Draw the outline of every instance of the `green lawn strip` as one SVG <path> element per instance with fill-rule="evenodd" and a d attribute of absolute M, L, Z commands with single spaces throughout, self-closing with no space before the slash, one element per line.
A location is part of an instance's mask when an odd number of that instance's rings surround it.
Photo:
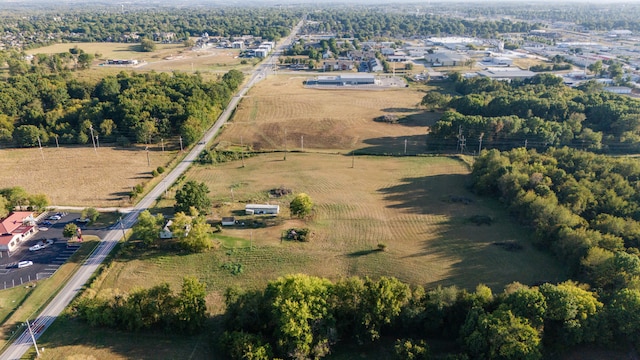
<path fill-rule="evenodd" d="M 63 315 L 57 319 L 38 341 L 38 346 L 45 349 L 44 354 L 47 359 L 68 359 L 70 355 L 75 359 L 150 359 L 212 359 L 210 345 L 214 340 L 211 336 L 211 332 L 206 330 L 198 334 L 190 336 L 170 331 L 165 332 L 161 329 L 157 332 L 142 332 L 133 334 L 106 328 L 94 328 L 85 323 L 76 320 L 71 317 Z M 35 350 L 33 348 L 22 358 L 27 359 L 35 358 Z"/>
<path fill-rule="evenodd" d="M 213 241 L 220 243 L 220 246 L 225 249 L 243 249 L 251 247 L 251 240 L 249 239 L 240 238 L 222 235 L 214 234 L 212 237 Z"/>
<path fill-rule="evenodd" d="M 4 320 L 0 329 L 0 344 L 3 348 L 10 342 L 12 335 L 20 333 L 13 331 L 22 327 L 26 319 L 32 318 L 49 303 L 49 302 L 67 282 L 98 244 L 99 240 L 93 236 L 86 236 L 85 240 L 79 250 L 64 264 L 59 268 L 51 278 L 41 280 L 35 283 L 35 287 L 30 288 L 24 293 L 20 299 L 16 298 L 14 309 L 7 309 L 7 316 Z M 0 291 L 0 297 L 5 298 L 18 295 L 11 295 L 15 293 L 20 294 L 19 288 L 27 290 L 24 285 L 11 289 Z"/>

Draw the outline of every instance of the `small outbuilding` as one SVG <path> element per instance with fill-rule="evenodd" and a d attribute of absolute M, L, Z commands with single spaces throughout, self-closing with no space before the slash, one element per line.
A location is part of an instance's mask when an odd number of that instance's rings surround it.
<path fill-rule="evenodd" d="M 263 204 L 247 204 L 245 207 L 245 213 L 249 215 L 254 214 L 272 214 L 277 215 L 279 212 L 279 205 Z"/>

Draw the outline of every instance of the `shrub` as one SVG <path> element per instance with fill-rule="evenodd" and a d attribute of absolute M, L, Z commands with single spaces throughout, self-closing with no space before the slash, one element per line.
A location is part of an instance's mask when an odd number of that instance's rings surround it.
<path fill-rule="evenodd" d="M 152 174 L 153 177 L 157 177 L 159 174 L 159 172 L 155 169 L 154 169 L 151 174 Z"/>
<path fill-rule="evenodd" d="M 157 174 L 161 174 L 165 172 L 165 168 L 161 166 L 158 166 L 156 170 L 159 173 Z"/>
<path fill-rule="evenodd" d="M 287 230 L 286 229 L 286 234 L 285 236 L 287 240 L 291 240 L 303 242 L 306 242 L 310 240 L 310 230 L 307 228 L 291 228 Z"/>

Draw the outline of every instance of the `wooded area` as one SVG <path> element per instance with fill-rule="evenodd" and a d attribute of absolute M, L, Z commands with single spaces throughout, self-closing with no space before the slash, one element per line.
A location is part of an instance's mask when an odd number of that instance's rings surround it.
<path fill-rule="evenodd" d="M 77 80 L 67 71 L 56 65 L 56 56 L 44 56 L 32 66 L 22 60 L 12 57 L 8 59 L 11 75 L 8 80 L 0 83 L 0 144 L 7 146 L 30 147 L 49 144 L 83 144 L 92 142 L 92 136 L 98 136 L 101 142 L 122 145 L 133 143 L 151 144 L 163 139 L 180 136 L 185 145 L 189 145 L 201 137 L 204 132 L 216 119 L 244 78 L 240 71 L 231 70 L 216 82 L 202 80 L 201 76 L 182 73 L 149 73 L 141 74 L 121 72 L 115 76 L 107 76 L 95 84 Z"/>
<path fill-rule="evenodd" d="M 460 136 L 465 136 L 468 153 L 477 149 L 482 145 L 482 149 L 496 148 L 503 150 L 525 146 L 542 150 L 552 146 L 567 146 L 599 152 L 618 153 L 634 153 L 640 151 L 640 104 L 638 100 L 604 91 L 602 85 L 591 80 L 575 89 L 565 86 L 560 78 L 550 74 L 541 74 L 526 80 L 507 82 L 480 77 L 465 79 L 456 74 L 452 76 L 457 93 L 462 95 L 450 97 L 428 94 L 422 102 L 426 105 L 434 106 L 434 100 L 439 108 L 450 109 L 432 126 L 426 145 L 433 150 L 456 150 Z"/>

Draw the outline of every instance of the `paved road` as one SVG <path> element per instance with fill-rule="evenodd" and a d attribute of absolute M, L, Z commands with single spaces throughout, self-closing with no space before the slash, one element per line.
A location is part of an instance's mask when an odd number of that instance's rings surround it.
<path fill-rule="evenodd" d="M 31 324 L 36 339 L 54 322 L 57 317 L 80 291 L 84 285 L 122 237 L 125 231 L 129 230 L 135 223 L 139 214 L 153 204 L 165 191 L 168 185 L 173 184 L 189 167 L 197 158 L 201 151 L 205 149 L 205 144 L 212 140 L 223 124 L 227 122 L 240 100 L 248 91 L 255 84 L 266 77 L 281 54 L 285 45 L 289 45 L 302 25 L 302 21 L 291 30 L 290 36 L 282 41 L 275 51 L 255 69 L 250 79 L 231 100 L 227 107 L 213 126 L 204 136 L 201 142 L 194 146 L 184 159 L 121 220 L 118 225 L 121 228 L 108 231 L 100 244 L 87 260 L 59 293 Z M 20 359 L 32 345 L 31 334 L 26 330 L 14 340 L 14 341 L 0 357 L 0 360 L 7 360 Z"/>

